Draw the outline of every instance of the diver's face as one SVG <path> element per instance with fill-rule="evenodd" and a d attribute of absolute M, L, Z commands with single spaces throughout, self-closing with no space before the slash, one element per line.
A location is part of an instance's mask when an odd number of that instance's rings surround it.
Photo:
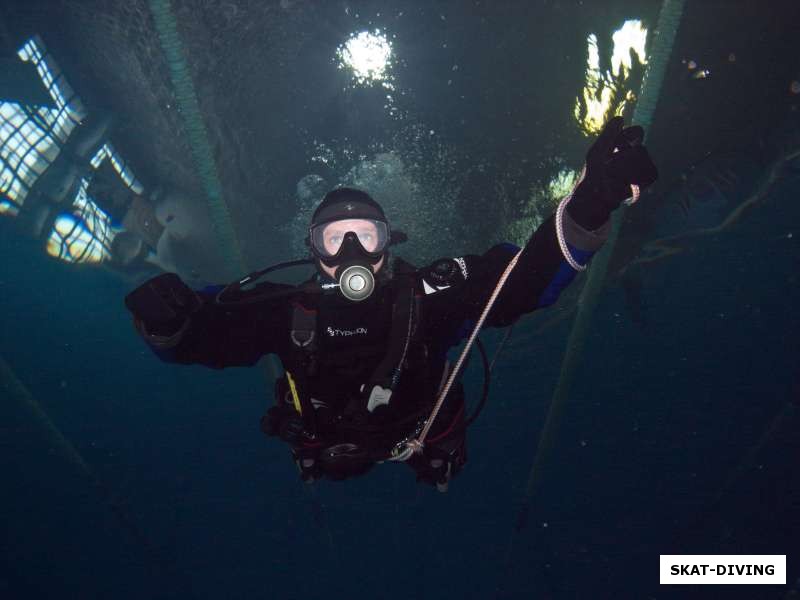
<path fill-rule="evenodd" d="M 325 249 L 328 254 L 333 255 L 340 249 L 346 234 L 351 231 L 355 233 L 360 243 L 367 252 L 375 252 L 379 243 L 379 237 L 376 225 L 372 221 L 364 219 L 347 219 L 332 222 L 325 227 L 322 236 Z M 320 266 L 325 273 L 334 278 L 335 267 L 329 267 L 321 263 Z M 384 262 L 383 256 L 375 265 L 370 265 L 374 273 L 378 273 Z"/>

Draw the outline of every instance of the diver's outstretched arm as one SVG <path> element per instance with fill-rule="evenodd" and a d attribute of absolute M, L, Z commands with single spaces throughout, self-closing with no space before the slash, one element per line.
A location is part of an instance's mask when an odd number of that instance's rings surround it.
<path fill-rule="evenodd" d="M 135 328 L 157 356 L 166 362 L 186 364 L 200 364 L 214 368 L 234 366 L 252 366 L 262 355 L 277 351 L 277 340 L 283 339 L 278 330 L 288 321 L 286 311 L 273 307 L 265 311 L 259 305 L 231 310 L 216 302 L 216 291 L 193 291 L 175 273 L 164 273 L 149 280 L 125 297 L 125 304 L 133 315 Z"/>

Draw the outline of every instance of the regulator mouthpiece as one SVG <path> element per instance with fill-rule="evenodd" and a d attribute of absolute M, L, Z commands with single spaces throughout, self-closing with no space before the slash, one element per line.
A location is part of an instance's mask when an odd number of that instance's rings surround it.
<path fill-rule="evenodd" d="M 375 280 L 372 271 L 368 268 L 361 265 L 355 265 L 347 267 L 343 270 L 339 278 L 339 287 L 342 294 L 348 299 L 355 302 L 361 301 L 369 297 L 375 288 Z"/>

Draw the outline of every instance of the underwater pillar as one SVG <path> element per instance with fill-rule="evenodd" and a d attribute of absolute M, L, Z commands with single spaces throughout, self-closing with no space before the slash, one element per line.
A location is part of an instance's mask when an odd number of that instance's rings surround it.
<path fill-rule="evenodd" d="M 552 447 L 565 400 L 568 396 L 575 371 L 580 361 L 593 314 L 603 287 L 608 267 L 622 223 L 622 211 L 616 211 L 611 216 L 612 228 L 608 239 L 603 247 L 593 258 L 587 272 L 587 279 L 579 297 L 576 316 L 569 337 L 558 380 L 538 445 L 526 487 L 524 513 L 526 511 L 541 476 L 542 466 Z M 651 53 L 640 96 L 632 121 L 647 130 L 651 125 L 674 40 L 683 12 L 684 0 L 664 0 L 658 19 Z"/>
<path fill-rule="evenodd" d="M 178 31 L 176 20 L 171 8 L 170 0 L 150 0 L 149 5 L 170 74 L 178 107 L 183 118 L 195 168 L 206 194 L 211 219 L 223 258 L 229 269 L 236 272 L 237 276 L 245 271 L 243 258 L 233 225 L 229 209 L 223 197 L 222 190 L 203 118 Z"/>
<path fill-rule="evenodd" d="M 85 476 L 92 477 L 91 470 L 75 447 L 69 441 L 58 429 L 26 388 L 19 380 L 11 368 L 1 356 L 0 358 L 0 388 L 4 402 L 17 404 L 31 416 L 46 436 L 54 451 L 72 465 Z"/>
<path fill-rule="evenodd" d="M 525 489 L 525 494 L 511 538 L 506 558 L 507 580 L 512 572 L 511 567 L 515 537 L 526 527 L 532 501 L 543 473 L 543 467 L 548 459 L 556 438 L 560 420 L 576 369 L 580 363 L 592 317 L 603 287 L 608 267 L 622 223 L 622 211 L 617 210 L 611 217 L 612 226 L 610 235 L 603 248 L 594 256 L 588 269 L 586 281 L 579 297 L 576 316 L 569 337 L 559 376 L 537 446 Z M 658 17 L 648 66 L 632 121 L 648 130 L 652 122 L 675 37 L 681 21 L 685 0 L 664 0 Z"/>
<path fill-rule="evenodd" d="M 194 598 L 191 585 L 137 525 L 132 515 L 115 495 L 96 475 L 73 444 L 65 437 L 4 359 L 0 356 L 0 447 L 4 446 L 2 466 L 6 475 L 14 478 L 14 487 L 5 492 L 4 509 L 12 514 L 24 507 L 24 518 L 14 524 L 15 528 L 25 527 L 25 539 L 35 539 L 43 525 L 41 514 L 47 514 L 44 525 L 53 525 L 48 519 L 66 519 L 64 530 L 68 532 L 72 519 L 90 518 L 89 525 L 101 530 L 111 516 L 128 538 L 120 539 L 117 530 L 104 529 L 108 538 L 119 542 L 119 547 L 109 548 L 109 556 L 129 557 L 129 562 L 116 563 L 124 576 L 141 578 L 144 573 L 151 579 L 137 580 L 136 585 L 144 585 L 148 593 L 156 589 L 158 598 Z M 17 549 L 10 546 L 0 554 L 0 572 L 5 561 L 13 561 Z M 49 455 L 69 464 L 71 468 L 53 469 L 53 463 L 41 458 Z M 65 504 L 80 501 L 81 510 L 73 515 Z M 140 554 L 130 559 L 128 546 L 132 542 Z M 31 452 L 43 443 L 47 453 Z M 51 543 L 54 538 L 52 531 L 47 531 L 47 538 Z M 18 585 L 26 585 L 25 577 L 20 575 Z M 47 496 L 54 490 L 60 490 L 57 497 Z M 87 532 L 86 539 L 91 538 L 96 532 Z M 48 502 L 55 502 L 55 506 L 48 506 Z M 48 481 L 45 486 L 39 480 Z M 21 556 L 28 557 L 27 550 Z"/>

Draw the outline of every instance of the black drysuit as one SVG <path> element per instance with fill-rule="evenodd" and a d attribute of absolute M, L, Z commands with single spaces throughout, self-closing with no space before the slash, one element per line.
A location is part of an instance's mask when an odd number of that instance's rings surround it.
<path fill-rule="evenodd" d="M 451 258 L 451 275 L 445 282 L 433 276 L 431 266 L 417 270 L 407 277 L 413 284 L 419 308 L 414 339 L 403 359 L 404 367 L 389 402 L 365 409 L 362 387 L 387 353 L 396 288 L 390 282 L 378 286 L 372 296 L 361 302 L 349 302 L 336 292 L 275 299 L 234 307 L 216 302 L 216 289 L 198 291 L 203 304 L 173 336 L 151 335 L 146 322 L 136 321 L 138 331 L 162 360 L 173 363 L 200 364 L 215 368 L 253 365 L 265 354 L 275 353 L 288 371 L 297 367 L 295 348 L 291 338 L 294 311 L 300 308 L 316 312 L 316 365 L 313 375 L 292 374 L 301 383 L 299 393 L 312 400 L 315 412 L 320 412 L 316 439 L 296 438 L 290 443 L 301 471 L 340 479 L 366 471 L 381 453 L 387 453 L 398 441 L 412 434 L 420 421 L 428 416 L 444 378 L 447 351 L 468 336 L 509 261 L 520 249 L 510 244 L 499 244 L 482 254 Z M 553 217 L 548 219 L 532 234 L 483 327 L 508 327 L 522 315 L 554 303 L 576 273 L 563 257 L 557 240 Z M 446 436 L 453 425 L 463 421 L 463 398 L 458 387 L 450 395 L 429 436 L 425 458 L 417 457 L 408 462 L 425 481 L 442 477 L 425 472 L 432 458 L 440 457 L 453 475 L 466 459 L 463 427 L 458 435 Z M 326 446 L 351 443 L 369 450 L 371 458 L 359 469 L 326 472 L 315 459 Z M 564 214 L 564 236 L 574 259 L 584 265 L 607 237 L 608 224 L 589 233 Z M 272 418 L 296 414 L 287 385 L 278 390 L 278 410 L 271 413 Z M 352 418 L 354 405 L 358 427 L 341 419 L 345 411 Z"/>

